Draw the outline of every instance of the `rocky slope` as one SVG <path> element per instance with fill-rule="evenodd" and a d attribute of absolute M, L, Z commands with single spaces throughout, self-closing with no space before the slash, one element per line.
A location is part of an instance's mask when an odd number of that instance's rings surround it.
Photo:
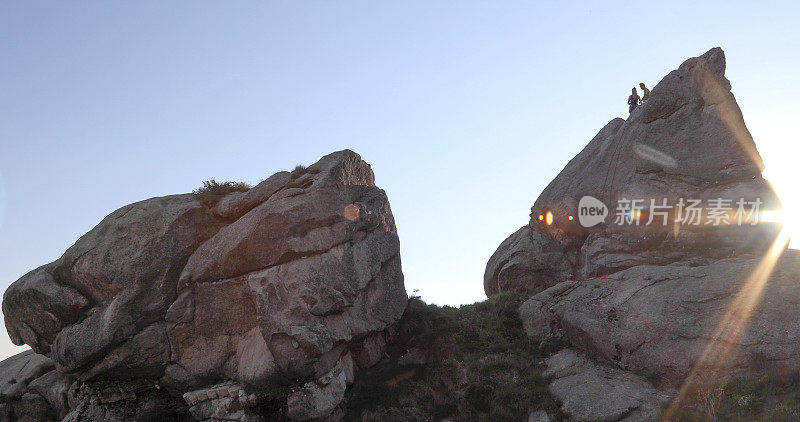
<path fill-rule="evenodd" d="M 751 204 L 743 211 L 751 213 L 760 201 L 760 212 L 779 209 L 781 203 L 761 174 L 764 167 L 725 77 L 725 56 L 719 47 L 683 63 L 653 88 L 650 100 L 632 112 L 628 120 L 615 119 L 605 126 L 545 189 L 532 207 L 531 222 L 504 241 L 487 264 L 484 287 L 488 296 L 509 290 L 544 290 L 520 306 L 520 316 L 532 341 L 561 341 L 568 347 L 546 361 L 549 389 L 562 403 L 562 410 L 579 420 L 634 420 L 673 419 L 681 415 L 713 419 L 722 402 L 726 385 L 735 377 L 750 378 L 778 374 L 784 377 L 800 370 L 799 332 L 795 307 L 800 297 L 800 254 L 785 248 L 788 240 L 781 232 L 781 224 L 744 220 L 744 225 L 736 223 L 737 201 Z M 590 228 L 581 223 L 580 201 L 588 194 L 609 207 L 604 221 Z M 700 224 L 693 224 L 677 205 L 682 200 L 701 199 Z M 642 213 L 621 213 L 621 224 L 616 220 L 615 209 L 627 199 L 642 199 Z M 708 223 L 717 198 L 732 206 L 722 212 L 729 224 Z M 667 204 L 656 217 L 649 204 Z"/>
<path fill-rule="evenodd" d="M 384 330 L 401 317 L 407 301 L 400 264 L 398 236 L 385 192 L 375 186 L 371 167 L 356 154 L 346 150 L 328 155 L 307 168 L 277 173 L 246 192 L 232 192 L 211 203 L 191 194 L 154 198 L 126 206 L 109 215 L 54 262 L 27 273 L 6 291 L 3 302 L 6 326 L 14 343 L 31 345 L 35 352 L 16 356 L 2 363 L 6 376 L 13 364 L 24 369 L 0 391 L 6 418 L 25 419 L 26 414 L 70 420 L 146 420 L 169 418 L 248 420 L 267 413 L 294 420 L 309 420 L 326 416 L 338 406 L 356 369 L 372 366 L 385 352 Z"/>

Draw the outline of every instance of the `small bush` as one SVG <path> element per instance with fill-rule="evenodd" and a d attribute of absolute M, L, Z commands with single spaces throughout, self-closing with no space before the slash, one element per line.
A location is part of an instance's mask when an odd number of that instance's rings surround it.
<path fill-rule="evenodd" d="M 290 174 L 291 174 L 291 179 L 294 180 L 298 178 L 303 175 L 306 171 L 306 166 L 302 165 L 303 164 L 298 164 Z"/>
<path fill-rule="evenodd" d="M 541 376 L 541 360 L 551 349 L 541 349 L 526 336 L 517 312 L 518 307 L 529 296 L 517 293 L 504 293 L 482 302 L 457 308 L 429 305 L 412 296 L 402 320 L 394 327 L 384 361 L 358 374 L 353 388 L 348 391 L 345 407 L 355 421 L 361 416 L 371 415 L 379 420 L 441 420 L 445 418 L 456 420 L 514 421 L 525 420 L 531 410 L 544 409 L 557 420 L 565 419 L 556 400 L 548 393 L 546 381 Z M 424 351 L 425 363 L 399 365 L 398 358 L 413 350 Z M 406 413 L 412 408 L 414 417 L 394 418 L 390 415 Z"/>
<path fill-rule="evenodd" d="M 303 175 L 308 174 L 316 174 L 320 171 L 318 167 L 312 166 L 308 168 L 301 164 L 298 164 L 295 168 L 290 174 L 290 181 L 286 184 L 286 188 L 305 188 L 309 186 L 313 183 L 313 179 L 307 178 L 299 180 Z"/>
<path fill-rule="evenodd" d="M 757 378 L 750 377 L 736 378 L 724 383 L 700 386 L 690 389 L 682 406 L 675 410 L 673 419 L 686 422 L 714 420 L 737 421 L 779 421 L 800 420 L 800 376 L 793 371 L 779 371 L 775 370 Z M 708 395 L 707 391 L 717 391 L 719 397 L 709 406 L 704 397 Z"/>
<path fill-rule="evenodd" d="M 213 205 L 226 195 L 233 192 L 244 192 L 249 190 L 250 186 L 243 182 L 227 182 L 219 183 L 213 178 L 203 182 L 203 186 L 192 192 L 200 202 L 207 206 Z"/>

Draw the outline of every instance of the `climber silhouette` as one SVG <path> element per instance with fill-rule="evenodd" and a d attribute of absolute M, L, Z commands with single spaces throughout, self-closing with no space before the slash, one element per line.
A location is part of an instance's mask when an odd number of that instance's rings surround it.
<path fill-rule="evenodd" d="M 640 86 L 643 91 L 642 97 L 640 101 L 640 104 L 644 104 L 650 97 L 650 91 L 645 85 L 643 82 L 640 82 Z"/>
<path fill-rule="evenodd" d="M 638 95 L 636 88 L 634 88 L 636 87 L 632 88 L 632 93 L 629 97 L 628 99 L 629 109 L 629 113 L 633 113 L 631 112 L 638 106 L 640 97 Z"/>

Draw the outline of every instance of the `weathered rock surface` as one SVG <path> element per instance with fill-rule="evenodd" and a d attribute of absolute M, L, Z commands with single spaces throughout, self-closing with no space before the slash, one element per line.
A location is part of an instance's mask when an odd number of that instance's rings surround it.
<path fill-rule="evenodd" d="M 649 421 L 658 420 L 662 407 L 669 402 L 669 395 L 659 391 L 643 378 L 613 367 L 599 365 L 570 349 L 565 349 L 547 359 L 547 368 L 543 374 L 550 382 L 548 389 L 562 402 L 562 409 L 577 421 L 596 421 L 600 422 L 623 421 Z"/>
<path fill-rule="evenodd" d="M 133 421 L 189 421 L 190 417 L 187 404 L 178 396 L 173 395 L 151 380 L 143 379 L 127 379 L 125 380 L 78 382 L 71 384 L 68 393 L 69 413 L 64 417 L 63 422 L 102 421 L 116 422 Z"/>
<path fill-rule="evenodd" d="M 540 231 L 534 230 L 525 225 L 504 241 L 489 261 L 484 278 L 492 281 L 484 285 L 487 295 L 498 294 L 501 290 L 523 291 L 527 289 L 538 289 L 552 285 L 553 279 L 562 280 L 571 278 L 574 274 L 573 266 L 568 257 L 561 249 L 556 241 Z"/>
<path fill-rule="evenodd" d="M 29 350 L 15 355 L 0 362 L 0 420 L 41 421 L 60 420 L 66 412 L 66 395 L 69 384 L 55 368 L 54 363 L 46 357 Z"/>
<path fill-rule="evenodd" d="M 796 309 L 800 294 L 800 255 L 795 251 L 786 251 L 768 278 L 750 277 L 762 261 L 748 258 L 728 258 L 705 266 L 638 266 L 600 278 L 563 282 L 535 296 L 519 309 L 528 335 L 539 341 L 558 337 L 588 352 L 598 360 L 670 385 L 678 385 L 686 379 L 695 364 L 702 362 L 725 374 L 740 372 L 762 373 L 767 370 L 797 369 L 800 352 L 800 330 Z M 701 361 L 707 348 L 727 352 L 723 359 Z M 745 306 L 741 296 L 753 295 L 752 307 Z M 717 334 L 723 321 L 730 327 L 722 336 Z"/>
<path fill-rule="evenodd" d="M 221 420 L 238 421 L 260 421 L 265 419 L 257 413 L 259 413 L 255 406 L 266 401 L 264 397 L 260 397 L 253 393 L 249 394 L 239 386 L 230 382 L 226 382 L 209 388 L 185 393 L 183 397 L 190 407 L 190 411 L 194 419 L 198 421 L 217 421 Z M 275 408 L 273 414 L 274 420 L 286 414 L 279 414 L 280 408 Z"/>
<path fill-rule="evenodd" d="M 320 379 L 305 384 L 299 389 L 291 393 L 287 398 L 288 412 L 289 418 L 293 420 L 306 421 L 320 418 L 330 414 L 343 399 L 346 387 L 347 379 L 343 365 L 339 363 Z"/>
<path fill-rule="evenodd" d="M 507 290 L 521 290 L 553 285 L 563 280 L 601 275 L 644 264 L 660 265 L 692 259 L 706 263 L 733 253 L 760 253 L 768 247 L 777 230 L 773 225 L 708 225 L 705 212 L 700 224 L 675 226 L 675 206 L 681 198 L 702 200 L 705 207 L 710 199 L 730 200 L 735 212 L 739 200 L 762 201 L 761 210 L 779 208 L 780 203 L 770 185 L 760 176 L 764 166 L 725 76 L 725 57 L 722 49 L 714 48 L 701 56 L 687 60 L 652 89 L 651 99 L 633 111 L 627 120 L 615 119 L 608 123 L 544 190 L 533 206 L 530 223 L 504 241 L 488 262 L 484 278 L 484 289 L 488 296 Z M 644 213 L 639 225 L 618 225 L 613 222 L 617 201 L 636 199 L 647 213 L 652 199 L 659 206 L 667 199 L 667 218 L 654 214 L 653 223 L 646 226 L 650 216 Z M 609 208 L 605 223 L 587 229 L 579 224 L 578 203 L 583 196 L 591 196 L 600 200 Z M 553 215 L 552 224 L 541 218 L 549 212 Z"/>
<path fill-rule="evenodd" d="M 155 198 L 132 204 L 115 211 L 68 249 L 60 259 L 30 272 L 9 287 L 4 296 L 3 310 L 9 335 L 16 344 L 28 344 L 61 373 L 75 379 L 76 403 L 69 408 L 82 420 L 114 419 L 91 392 L 79 389 L 97 382 L 145 380 L 155 386 L 142 395 L 162 399 L 152 391 L 166 391 L 173 397 L 228 382 L 250 391 L 298 386 L 324 378 L 345 359 L 352 369 L 353 358 L 368 350 L 379 357 L 382 353 L 381 332 L 401 317 L 407 301 L 400 264 L 398 236 L 385 192 L 375 186 L 372 170 L 357 154 L 347 150 L 330 154 L 308 168 L 276 174 L 246 192 L 229 193 L 214 204 L 202 203 L 192 194 Z M 308 399 L 314 417 L 322 416 L 339 394 L 324 396 L 325 406 Z M 358 365 L 370 365 L 370 359 L 356 359 Z"/>

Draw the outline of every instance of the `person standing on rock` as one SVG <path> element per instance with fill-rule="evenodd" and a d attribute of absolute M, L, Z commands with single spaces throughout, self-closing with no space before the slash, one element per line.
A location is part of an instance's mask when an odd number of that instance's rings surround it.
<path fill-rule="evenodd" d="M 629 97 L 628 99 L 629 109 L 629 113 L 633 113 L 632 112 L 639 104 L 640 97 L 639 96 L 635 87 L 633 88 L 632 89 L 632 93 Z"/>
<path fill-rule="evenodd" d="M 643 91 L 642 97 L 640 101 L 640 104 L 644 104 L 650 97 L 650 91 L 645 85 L 643 82 L 640 82 L 640 86 Z"/>

